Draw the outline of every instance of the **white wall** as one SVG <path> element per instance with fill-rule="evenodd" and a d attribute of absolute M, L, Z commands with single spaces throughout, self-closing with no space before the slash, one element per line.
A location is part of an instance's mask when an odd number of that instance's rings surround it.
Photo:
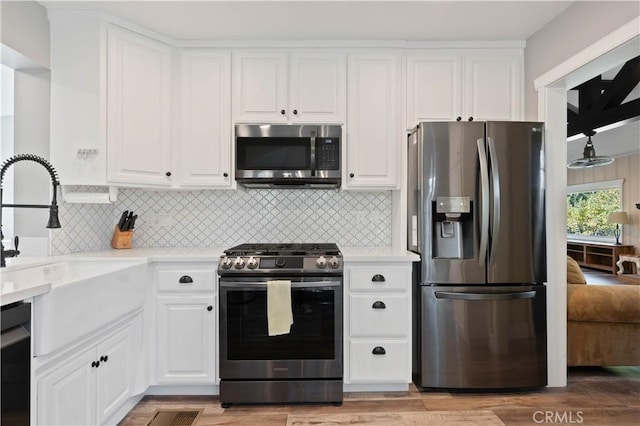
<path fill-rule="evenodd" d="M 556 18 L 528 39 L 525 51 L 525 119 L 530 120 L 538 120 L 537 94 L 535 90 L 533 81 L 538 77 L 592 44 L 606 35 L 640 15 L 640 1 L 576 1 Z"/>
<path fill-rule="evenodd" d="M 1 1 L 0 5 L 1 23 L 0 41 L 2 42 L 2 63 L 15 68 L 14 81 L 14 146 L 13 150 L 15 154 L 30 153 L 49 159 L 49 122 L 50 74 L 48 69 L 50 61 L 49 22 L 44 7 L 34 1 Z M 14 203 L 50 204 L 50 176 L 41 165 L 31 162 L 20 162 L 10 167 L 14 173 Z M 48 231 L 45 227 L 48 219 L 48 209 L 14 209 L 15 234 L 25 239 L 20 248 L 23 255 L 39 255 L 43 253 L 30 253 L 28 248 L 32 246 L 35 239 L 35 246 L 41 248 L 48 238 Z M 8 157 L 3 150 L 2 161 Z"/>
<path fill-rule="evenodd" d="M 46 9 L 41 5 L 34 1 L 3 1 L 0 2 L 1 25 L 0 39 L 3 45 L 9 47 L 27 57 L 43 68 L 49 68 L 49 23 L 46 13 Z"/>

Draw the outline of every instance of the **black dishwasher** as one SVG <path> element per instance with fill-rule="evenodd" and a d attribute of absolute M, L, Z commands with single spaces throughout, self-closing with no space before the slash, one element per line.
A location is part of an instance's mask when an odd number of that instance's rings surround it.
<path fill-rule="evenodd" d="M 22 302 L 18 302 L 2 307 L 0 312 L 1 316 L 0 320 L 1 328 L 0 342 L 1 348 L 1 424 L 18 426 L 30 424 L 30 361 L 31 357 L 30 342 L 30 320 L 31 304 Z"/>

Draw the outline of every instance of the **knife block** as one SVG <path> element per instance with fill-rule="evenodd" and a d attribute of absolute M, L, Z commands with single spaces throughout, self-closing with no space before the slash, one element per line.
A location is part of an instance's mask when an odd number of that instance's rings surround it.
<path fill-rule="evenodd" d="M 121 231 L 116 223 L 111 243 L 111 247 L 114 249 L 129 249 L 132 247 L 132 243 L 133 231 Z"/>

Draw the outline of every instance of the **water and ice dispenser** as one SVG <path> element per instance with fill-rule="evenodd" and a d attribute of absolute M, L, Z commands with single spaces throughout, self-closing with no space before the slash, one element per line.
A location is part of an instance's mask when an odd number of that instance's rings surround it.
<path fill-rule="evenodd" d="M 438 197 L 433 203 L 433 257 L 438 258 L 443 258 L 460 259 L 473 257 L 473 218 L 470 197 Z"/>

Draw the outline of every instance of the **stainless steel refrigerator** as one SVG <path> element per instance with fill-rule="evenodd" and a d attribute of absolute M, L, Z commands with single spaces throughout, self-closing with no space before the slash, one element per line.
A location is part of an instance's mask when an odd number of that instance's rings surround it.
<path fill-rule="evenodd" d="M 408 249 L 421 255 L 421 262 L 415 264 L 413 278 L 413 360 L 414 382 L 421 388 L 483 389 L 538 387 L 547 385 L 546 306 L 545 181 L 544 160 L 544 128 L 542 123 L 528 122 L 422 122 L 409 135 L 408 159 Z"/>

